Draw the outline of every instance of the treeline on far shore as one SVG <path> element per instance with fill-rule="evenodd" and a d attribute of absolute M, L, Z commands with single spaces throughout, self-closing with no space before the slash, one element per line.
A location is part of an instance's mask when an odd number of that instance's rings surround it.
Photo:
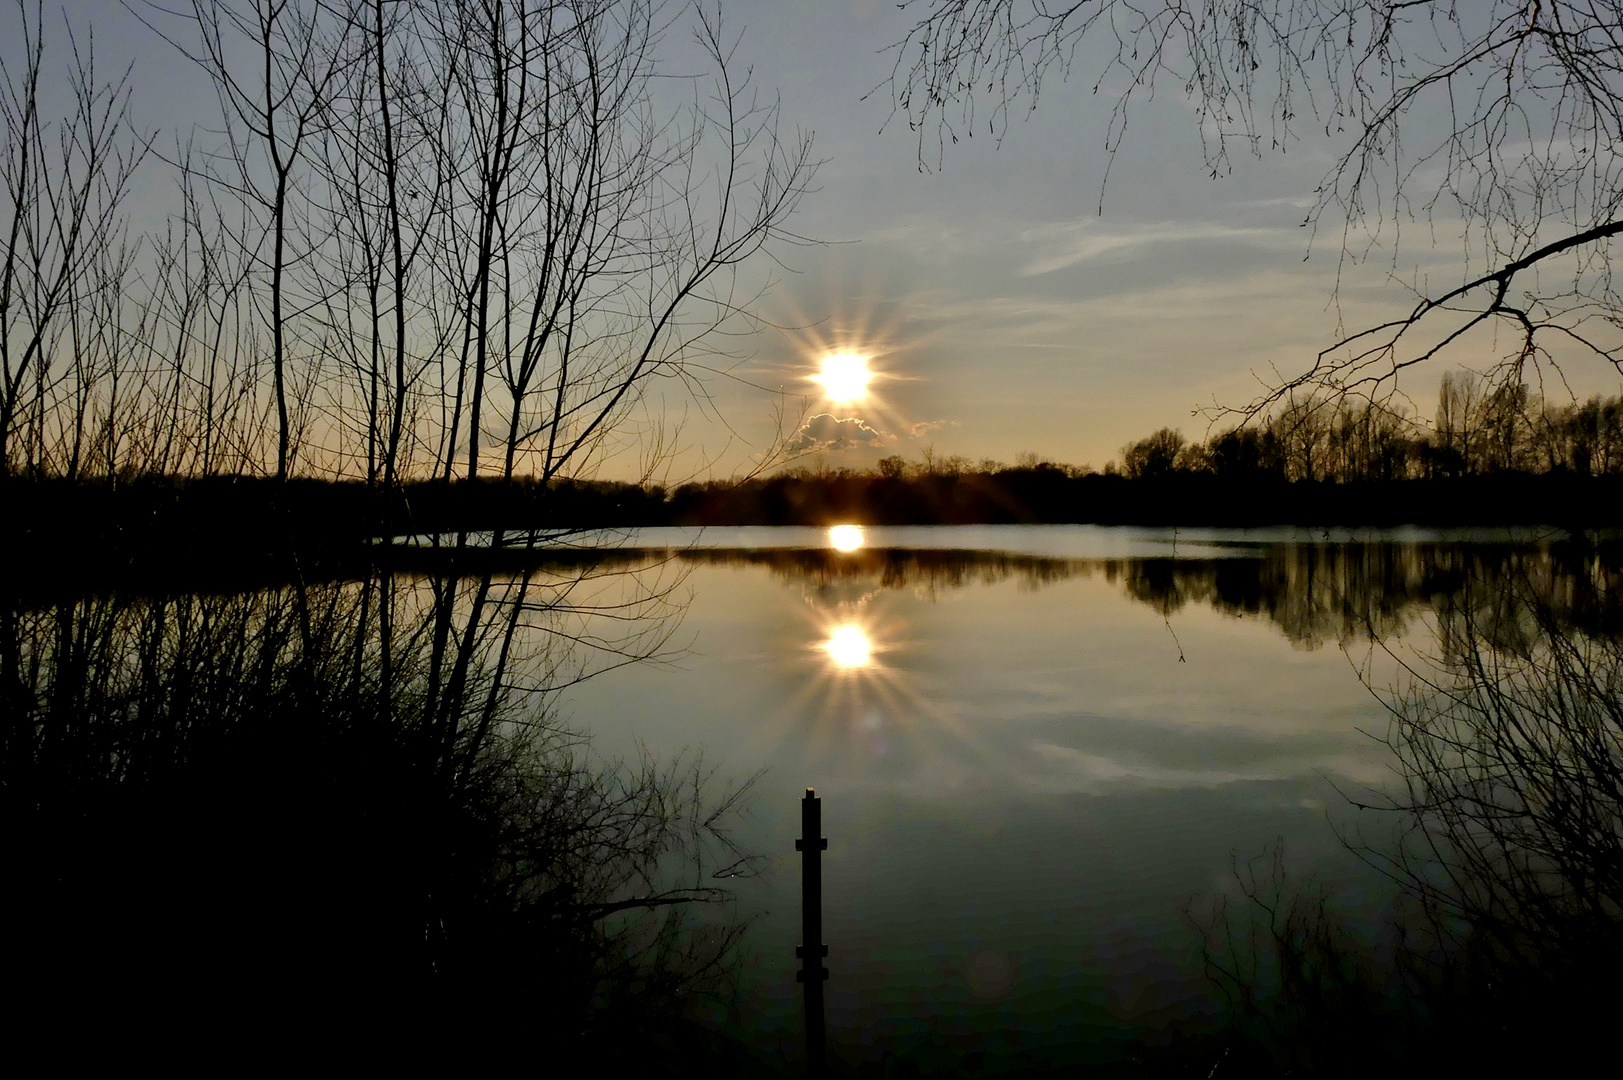
<path fill-rule="evenodd" d="M 1510 473 L 1604 475 L 1623 474 L 1623 395 L 1562 403 L 1548 402 L 1523 383 L 1489 384 L 1468 371 L 1455 371 L 1441 379 L 1434 422 L 1425 426 L 1403 406 L 1342 398 L 1292 399 L 1251 423 L 1217 432 L 1204 442 L 1188 442 L 1178 430 L 1165 428 L 1121 448 L 1121 461 L 1105 467 L 1134 479 L 1183 473 L 1352 483 L 1420 479 L 1445 479 Z"/>
<path fill-rule="evenodd" d="M 132 552 L 201 565 L 224 557 L 237 562 L 294 550 L 314 554 L 351 551 L 372 538 L 492 530 L 751 525 L 1072 523 L 1242 527 L 1280 525 L 1547 525 L 1582 529 L 1623 525 L 1623 475 L 1507 472 L 1444 478 L 1341 482 L 1177 471 L 1151 478 L 1083 471 L 1042 462 L 990 471 L 802 471 L 745 480 L 683 484 L 674 488 L 607 481 L 559 481 L 545 486 L 524 481 L 422 482 L 387 490 L 353 482 L 236 477 L 144 478 L 118 484 L 13 479 L 0 481 L 0 501 L 8 523 L 0 545 L 35 566 L 42 553 L 54 560 Z"/>
<path fill-rule="evenodd" d="M 1012 465 L 927 454 L 918 460 L 886 457 L 870 470 L 795 467 L 773 475 L 666 486 L 598 480 L 426 480 L 389 485 L 315 478 L 130 476 L 92 480 L 18 475 L 0 479 L 0 501 L 7 524 L 0 541 L 19 567 L 125 555 L 177 566 L 241 565 L 294 550 L 308 557 L 356 551 L 372 538 L 491 530 L 750 525 L 1072 523 L 1247 527 L 1251 526 L 1544 525 L 1581 529 L 1623 525 L 1623 397 L 1557 407 L 1532 402 L 1524 387 L 1483 394 L 1470 376 L 1449 376 L 1443 381 L 1436 424 L 1424 429 L 1399 412 L 1369 404 L 1292 404 L 1270 418 L 1193 443 L 1167 428 L 1130 444 L 1103 471 L 1045 461 L 1029 453 Z"/>

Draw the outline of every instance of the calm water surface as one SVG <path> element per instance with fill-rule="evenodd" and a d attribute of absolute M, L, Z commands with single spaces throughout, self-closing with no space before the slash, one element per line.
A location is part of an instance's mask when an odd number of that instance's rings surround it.
<path fill-rule="evenodd" d="M 772 856 L 762 876 L 738 882 L 751 950 L 732 1026 L 767 1055 L 799 1058 L 797 800 L 808 785 L 824 797 L 829 1028 L 838 1052 L 852 1062 L 895 1055 L 945 1064 L 973 1051 L 987 1070 L 1052 1059 L 1110 1059 L 1217 1015 L 1186 910 L 1231 887 L 1232 868 L 1282 842 L 1295 873 L 1325 877 L 1340 908 L 1373 920 L 1388 894 L 1336 836 L 1352 816 L 1343 793 L 1390 780 L 1385 711 L 1375 693 L 1399 682 L 1396 661 L 1433 647 L 1435 605 L 1473 574 L 1541 554 L 1538 533 L 1197 532 L 1080 527 L 871 528 L 861 534 L 809 529 L 646 530 L 623 537 L 638 558 L 678 573 L 686 610 L 669 663 L 626 667 L 580 685 L 564 708 L 607 757 L 702 752 L 721 778 L 758 779 L 740 843 Z"/>

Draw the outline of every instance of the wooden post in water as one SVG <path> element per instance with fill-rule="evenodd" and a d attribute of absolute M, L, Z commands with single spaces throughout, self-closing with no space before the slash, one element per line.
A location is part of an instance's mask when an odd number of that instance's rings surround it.
<path fill-rule="evenodd" d="M 795 978 L 805 985 L 805 1025 L 809 1076 L 820 1077 L 826 1074 L 826 1039 L 823 985 L 830 973 L 821 961 L 828 956 L 828 947 L 822 942 L 821 852 L 827 849 L 828 841 L 821 836 L 820 800 L 809 787 L 802 801 L 802 838 L 796 841 L 796 849 L 802 852 L 803 902 L 803 945 L 796 948 L 796 956 L 804 961 Z"/>

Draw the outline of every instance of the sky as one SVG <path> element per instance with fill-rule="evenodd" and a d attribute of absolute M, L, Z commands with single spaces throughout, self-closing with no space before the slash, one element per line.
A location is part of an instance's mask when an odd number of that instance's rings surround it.
<path fill-rule="evenodd" d="M 1009 461 L 1028 451 L 1050 460 L 1101 467 L 1127 442 L 1169 425 L 1196 439 L 1209 434 L 1212 408 L 1245 405 L 1268 383 L 1303 370 L 1340 327 L 1364 324 L 1413 304 L 1381 248 L 1356 265 L 1344 264 L 1338 221 L 1328 220 L 1316 235 L 1302 226 L 1336 146 L 1309 139 L 1257 160 L 1236 157 L 1231 175 L 1209 177 L 1189 102 L 1172 92 L 1139 104 L 1113 163 L 1104 147 L 1113 86 L 1093 92 L 1087 75 L 1047 86 L 1035 113 L 1016 109 L 998 139 L 982 131 L 937 156 L 921 148 L 884 84 L 913 15 L 881 0 L 725 0 L 725 27 L 739 38 L 734 65 L 750 67 L 757 85 L 781 96 L 783 126 L 814 130 L 821 169 L 793 229 L 818 243 L 781 249 L 756 333 L 726 342 L 732 376 L 710 380 L 713 409 L 671 398 L 667 408 L 684 422 L 680 471 L 726 473 L 748 466 L 776 432 L 805 447 L 840 432 L 849 446 L 803 459 L 801 463 L 863 466 L 888 453 L 916 459 L 922 452 Z M 148 119 L 175 126 L 210 103 L 205 87 L 114 0 L 77 0 L 69 8 L 93 23 L 106 64 L 133 61 L 137 107 Z M 861 353 L 875 374 L 870 397 L 858 404 L 836 405 L 813 379 L 820 358 L 833 350 Z M 1458 245 L 1406 242 L 1398 275 L 1458 272 Z M 1432 412 L 1439 366 L 1406 382 L 1422 417 Z M 1598 371 L 1575 389 L 1617 391 Z M 811 428 L 774 428 L 775 411 Z"/>
<path fill-rule="evenodd" d="M 1009 461 L 1025 451 L 1053 460 L 1102 466 L 1128 442 L 1166 425 L 1203 438 L 1211 422 L 1205 409 L 1248 404 L 1275 375 L 1300 372 L 1343 323 L 1406 307 L 1414 301 L 1387 282 L 1390 264 L 1344 268 L 1337 230 L 1315 244 L 1303 223 L 1335 147 L 1299 145 L 1258 161 L 1236 158 L 1233 174 L 1212 180 L 1205 168 L 1197 128 L 1186 101 L 1163 96 L 1135 110 L 1106 184 L 1109 87 L 1094 95 L 1085 77 L 1048 87 L 1036 111 L 1016 111 L 999 139 L 981 133 L 921 162 L 919 143 L 883 85 L 895 62 L 887 47 L 906 35 L 911 15 L 879 0 L 830 0 L 796 4 L 735 0 L 726 10 L 760 79 L 781 91 L 786 119 L 813 128 L 824 165 L 797 229 L 828 243 L 793 252 L 766 307 L 775 323 L 812 328 L 760 339 L 751 374 L 770 385 L 804 386 L 809 361 L 829 346 L 873 354 L 875 401 L 843 410 L 813 395 L 809 409 L 839 419 L 859 416 L 881 436 L 827 457 L 831 465 L 923 451 Z M 1436 377 L 1412 382 L 1427 414 Z"/>

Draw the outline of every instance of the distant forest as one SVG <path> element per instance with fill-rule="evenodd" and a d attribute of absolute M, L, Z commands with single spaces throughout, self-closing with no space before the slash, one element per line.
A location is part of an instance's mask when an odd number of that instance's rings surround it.
<path fill-rule="evenodd" d="M 1290 403 L 1260 424 L 1222 431 L 1205 442 L 1186 442 L 1180 432 L 1165 428 L 1122 448 L 1121 461 L 1105 467 L 1131 478 L 1156 478 L 1179 473 L 1351 483 L 1419 479 L 1446 479 L 1516 472 L 1541 474 L 1616 475 L 1623 471 L 1623 397 L 1592 397 L 1584 403 L 1551 404 L 1522 385 L 1503 385 L 1493 390 L 1470 372 L 1450 372 L 1442 380 L 1434 425 L 1427 429 L 1403 410 L 1366 402 L 1310 400 Z"/>
<path fill-rule="evenodd" d="M 1470 375 L 1451 375 L 1443 381 L 1436 423 L 1427 429 L 1399 412 L 1373 405 L 1309 403 L 1196 443 L 1167 428 L 1127 445 L 1102 471 L 1024 456 L 1013 464 L 927 454 L 913 461 L 888 456 L 870 470 L 793 467 L 774 475 L 676 485 L 572 479 L 423 480 L 390 487 L 320 479 L 137 477 L 112 484 L 16 476 L 0 483 L 13 528 L 1 543 L 80 565 L 123 551 L 153 567 L 222 568 L 288 551 L 340 556 L 373 538 L 486 530 L 697 525 L 1067 523 L 1240 526 L 1285 525 L 1549 525 L 1581 529 L 1623 524 L 1623 397 L 1559 406 L 1540 404 L 1525 390 L 1481 394 Z"/>

